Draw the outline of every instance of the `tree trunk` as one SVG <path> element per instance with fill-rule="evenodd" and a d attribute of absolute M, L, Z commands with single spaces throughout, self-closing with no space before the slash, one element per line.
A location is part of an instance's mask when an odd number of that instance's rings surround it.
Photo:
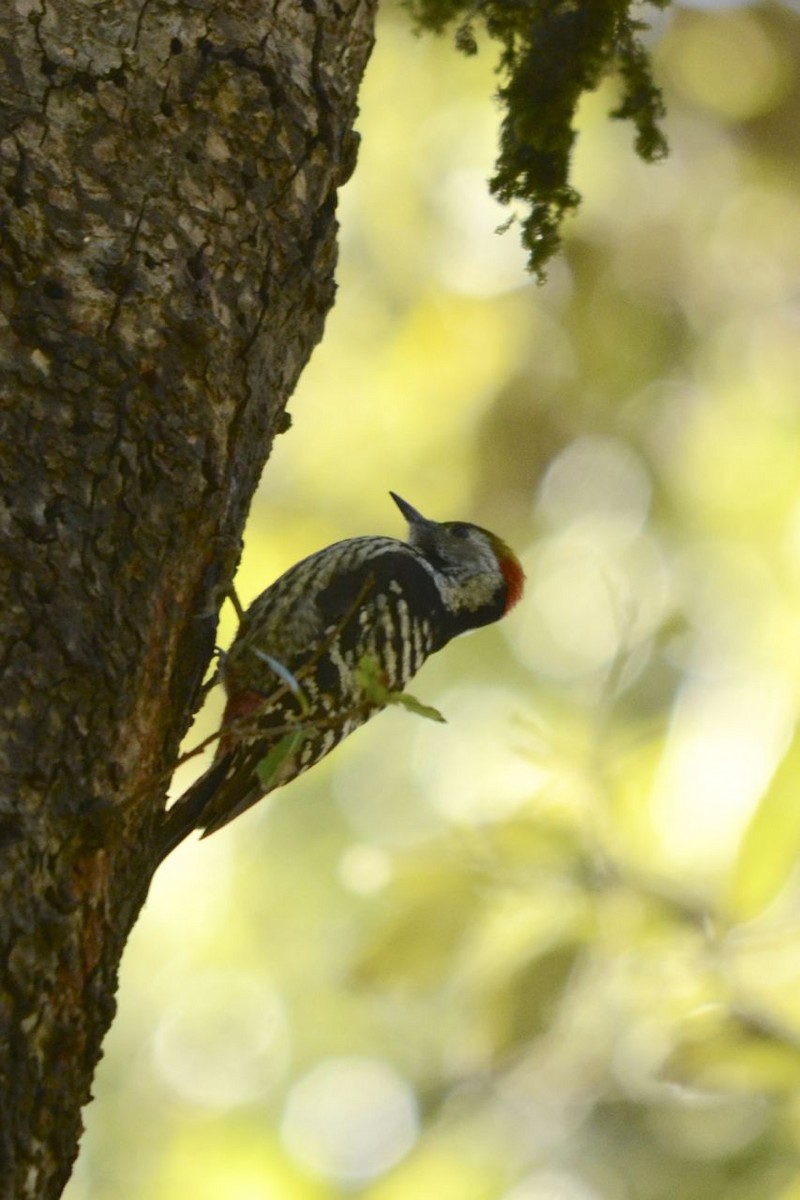
<path fill-rule="evenodd" d="M 247 508 L 289 397 L 323 326 L 334 292 L 336 190 L 355 163 L 355 95 L 371 47 L 374 0 L 117 0 L 103 5 L 81 0 L 10 0 L 0 16 L 0 560 L 3 612 L 0 749 L 0 1196 L 41 1200 L 61 1194 L 76 1154 L 83 1106 L 112 1014 L 119 958 L 150 884 L 155 833 L 177 747 L 190 721 L 214 644 L 217 612 L 235 570 Z"/>

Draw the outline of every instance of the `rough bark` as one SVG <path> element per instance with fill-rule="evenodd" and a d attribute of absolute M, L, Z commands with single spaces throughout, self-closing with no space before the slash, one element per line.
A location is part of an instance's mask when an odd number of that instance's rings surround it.
<path fill-rule="evenodd" d="M 150 884 L 153 836 L 179 742 L 190 720 L 214 643 L 216 614 L 235 567 L 248 504 L 298 376 L 317 340 L 334 293 L 336 190 L 353 169 L 356 90 L 371 46 L 374 0 L 111 0 L 12 0 L 0 13 L 0 582 L 2 593 L 0 760 L 0 1196 L 41 1200 L 60 1195 L 70 1171 L 102 1039 L 112 1018 L 119 956 Z"/>

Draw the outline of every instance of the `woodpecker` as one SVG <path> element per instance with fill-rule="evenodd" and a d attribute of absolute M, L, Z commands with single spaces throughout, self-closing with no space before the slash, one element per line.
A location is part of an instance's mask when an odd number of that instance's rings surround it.
<path fill-rule="evenodd" d="M 386 705 L 365 685 L 364 662 L 369 663 L 386 691 L 402 690 L 428 657 L 461 633 L 492 623 L 509 611 L 521 597 L 525 576 L 517 557 L 499 537 L 478 526 L 458 521 L 439 523 L 424 517 L 406 501 L 389 492 L 408 524 L 408 543 L 385 535 L 354 537 L 330 545 L 293 566 L 257 598 L 243 616 L 231 648 L 221 660 L 220 674 L 227 696 L 217 753 L 211 766 L 167 812 L 162 830 L 161 859 L 196 828 L 208 836 L 235 818 L 265 794 L 295 778 L 326 756 L 341 740 Z M 277 760 L 265 781 L 262 766 L 274 750 Z"/>

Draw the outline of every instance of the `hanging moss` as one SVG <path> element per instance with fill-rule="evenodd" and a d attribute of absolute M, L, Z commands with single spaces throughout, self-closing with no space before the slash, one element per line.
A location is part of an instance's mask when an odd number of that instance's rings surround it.
<path fill-rule="evenodd" d="M 668 144 L 658 125 L 665 112 L 661 92 L 652 79 L 649 56 L 638 35 L 645 26 L 631 17 L 629 0 L 403 0 L 419 29 L 440 33 L 456 22 L 455 43 L 463 53 L 477 54 L 479 26 L 501 44 L 498 97 L 504 109 L 495 174 L 490 181 L 490 190 L 503 202 L 521 201 L 530 207 L 527 216 L 520 218 L 523 243 L 529 252 L 529 268 L 542 281 L 547 262 L 559 248 L 562 218 L 579 205 L 580 195 L 570 183 L 570 158 L 575 137 L 575 112 L 582 93 L 596 88 L 605 74 L 617 73 L 622 87 L 621 104 L 609 115 L 635 123 L 637 152 L 649 162 L 666 156 Z M 653 0 L 658 7 L 666 7 L 670 0 Z"/>

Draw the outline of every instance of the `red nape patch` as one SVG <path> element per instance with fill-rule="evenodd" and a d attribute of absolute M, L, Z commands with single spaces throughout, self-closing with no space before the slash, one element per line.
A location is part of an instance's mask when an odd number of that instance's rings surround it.
<path fill-rule="evenodd" d="M 512 552 L 508 551 L 500 560 L 500 568 L 507 586 L 507 596 L 503 614 L 508 613 L 517 603 L 523 594 L 525 575 L 520 562 Z"/>

